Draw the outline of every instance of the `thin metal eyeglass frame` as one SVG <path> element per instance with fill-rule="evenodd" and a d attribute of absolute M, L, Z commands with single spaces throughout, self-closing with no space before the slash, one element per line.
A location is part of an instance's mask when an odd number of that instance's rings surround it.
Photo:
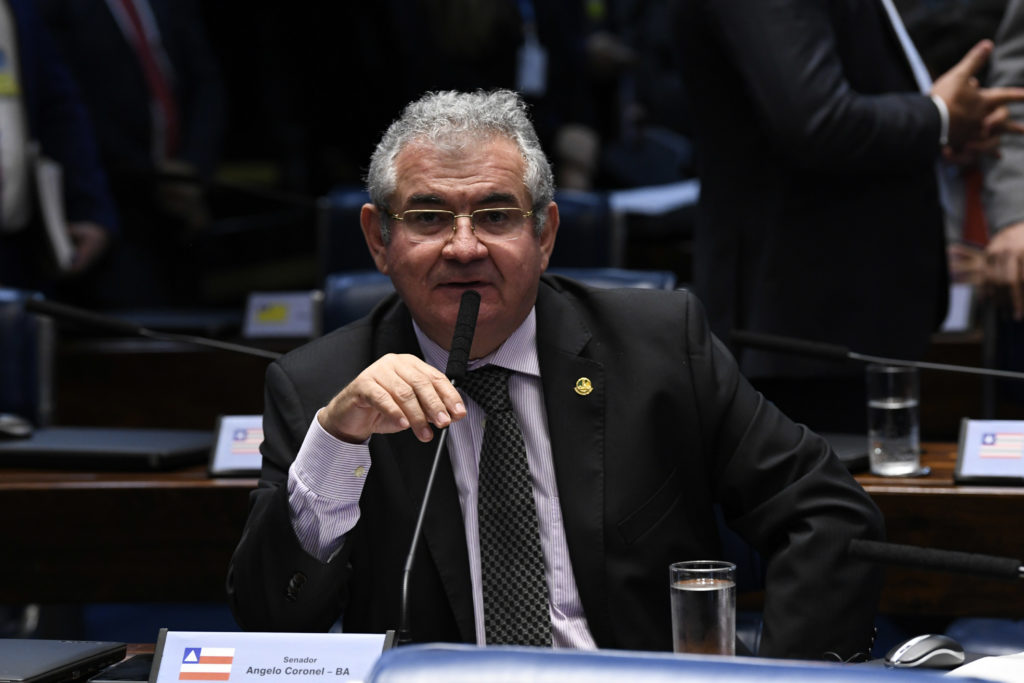
<path fill-rule="evenodd" d="M 444 231 L 439 232 L 436 239 L 424 239 L 420 236 L 410 236 L 411 241 L 419 243 L 430 243 L 447 241 L 454 235 L 458 227 L 458 218 L 465 217 L 470 218 L 470 227 L 474 235 L 482 241 L 513 241 L 521 237 L 521 232 L 512 237 L 504 238 L 498 238 L 488 235 L 483 239 L 476 233 L 475 216 L 480 213 L 491 211 L 521 211 L 523 220 L 533 217 L 534 210 L 525 211 L 518 207 L 494 207 L 492 208 L 482 208 L 466 214 L 457 214 L 449 210 L 441 209 L 413 209 L 407 210 L 401 214 L 387 213 L 391 219 L 405 222 L 405 214 L 414 213 L 420 214 L 425 213 L 448 214 L 452 215 L 451 234 L 444 238 Z"/>

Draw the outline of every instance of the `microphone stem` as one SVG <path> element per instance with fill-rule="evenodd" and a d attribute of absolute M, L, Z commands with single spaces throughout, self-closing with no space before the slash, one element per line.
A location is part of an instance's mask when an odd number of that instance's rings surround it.
<path fill-rule="evenodd" d="M 170 341 L 181 342 L 224 350 L 243 353 L 250 355 L 267 358 L 273 360 L 280 358 L 280 353 L 253 347 L 245 346 L 228 342 L 189 335 L 153 331 L 146 328 L 139 328 L 137 332 L 139 336 L 160 341 Z"/>
<path fill-rule="evenodd" d="M 440 431 L 437 447 L 425 489 L 404 568 L 402 577 L 400 622 L 396 640 L 399 645 L 406 644 L 411 640 L 408 615 L 408 597 L 409 581 L 415 556 L 415 550 L 419 541 L 426 510 L 435 477 L 448 432 L 447 426 Z"/>
<path fill-rule="evenodd" d="M 1024 372 L 1018 372 L 1006 370 L 972 367 L 922 361 L 913 361 L 874 356 L 849 351 L 848 357 L 853 360 L 879 364 L 913 367 L 923 369 L 946 371 L 1023 380 Z"/>

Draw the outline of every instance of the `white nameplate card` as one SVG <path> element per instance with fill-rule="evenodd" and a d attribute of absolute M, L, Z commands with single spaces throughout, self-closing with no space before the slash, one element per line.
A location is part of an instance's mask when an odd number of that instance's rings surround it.
<path fill-rule="evenodd" d="M 230 415 L 219 417 L 216 432 L 216 442 L 210 458 L 209 471 L 212 476 L 254 476 L 260 473 L 262 461 L 259 447 L 263 439 L 262 415 Z"/>
<path fill-rule="evenodd" d="M 977 420 L 963 419 L 961 425 L 957 463 L 953 479 L 959 483 L 982 483 L 1016 485 L 1024 485 L 1024 420 Z"/>
<path fill-rule="evenodd" d="M 242 335 L 247 338 L 311 338 L 319 336 L 322 327 L 320 319 L 323 294 L 317 290 L 294 292 L 253 292 L 248 297 Z"/>
<path fill-rule="evenodd" d="M 160 630 L 148 683 L 179 683 L 183 681 L 246 683 L 313 683 L 351 683 L 365 679 L 382 652 L 393 644 L 394 631 L 383 634 L 229 632 L 196 632 Z"/>

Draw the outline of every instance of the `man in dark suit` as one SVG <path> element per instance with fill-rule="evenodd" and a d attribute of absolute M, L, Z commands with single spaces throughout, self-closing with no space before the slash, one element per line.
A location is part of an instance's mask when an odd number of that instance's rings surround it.
<path fill-rule="evenodd" d="M 509 394 L 525 440 L 548 591 L 551 643 L 558 647 L 671 650 L 668 565 L 677 560 L 718 557 L 722 551 L 713 506 L 719 504 L 729 525 L 760 551 L 768 566 L 761 655 L 844 659 L 869 649 L 880 575 L 845 554 L 850 539 L 882 535 L 881 514 L 822 439 L 790 421 L 747 384 L 728 352 L 710 333 L 700 305 L 690 293 L 591 289 L 565 278 L 543 276 L 559 224 L 552 174 L 520 98 L 512 92 L 435 93 L 413 103 L 385 134 L 372 159 L 368 180 L 370 198 L 361 215 L 363 233 L 378 268 L 391 277 L 397 292 L 365 318 L 290 353 L 268 367 L 261 486 L 253 493 L 250 517 L 229 569 L 228 590 L 236 618 L 245 629 L 326 631 L 340 617 L 347 632 L 379 632 L 399 626 L 402 570 L 436 443 L 433 427 L 451 426 L 448 455 L 441 460 L 409 589 L 410 632 L 415 641 L 494 642 L 484 619 L 477 500 L 483 410 L 442 375 L 462 293 L 472 289 L 482 296 L 469 370 L 495 365 L 510 370 Z"/>
<path fill-rule="evenodd" d="M 132 306 L 192 302 L 196 295 L 195 257 L 190 251 L 196 232 L 208 227 L 210 217 L 202 182 L 210 180 L 220 159 L 224 129 L 225 99 L 219 65 L 208 40 L 199 3 L 186 0 L 37 0 L 38 7 L 82 93 L 82 98 L 94 124 L 102 162 L 108 174 L 122 224 L 123 238 L 107 259 L 94 306 Z"/>
<path fill-rule="evenodd" d="M 35 208 L 35 195 L 29 192 L 32 209 L 23 225 L 5 225 L 0 228 L 0 284 L 29 289 L 39 289 L 51 294 L 63 294 L 80 286 L 78 278 L 94 267 L 111 242 L 118 226 L 117 215 L 105 175 L 101 167 L 93 132 L 77 88 L 60 57 L 31 0 L 6 0 L 3 15 L 10 19 L 9 32 L 11 54 L 2 54 L 3 95 L 24 113 L 25 130 L 19 131 L 5 128 L 8 141 L 17 135 L 25 148 L 32 142 L 38 142 L 40 154 L 58 162 L 62 169 L 64 209 L 75 253 L 70 268 L 62 277 L 54 268 L 40 211 Z M 27 154 L 19 159 L 27 177 L 33 173 L 32 161 Z"/>
<path fill-rule="evenodd" d="M 696 137 L 701 192 L 694 246 L 695 288 L 707 307 L 712 330 L 727 342 L 734 328 L 840 344 L 862 353 L 911 359 L 923 356 L 931 334 L 944 318 L 948 291 L 941 203 L 935 167 L 941 153 L 993 145 L 1001 132 L 1021 129 L 1007 119 L 1006 102 L 1024 96 L 1022 88 L 980 89 L 975 77 L 993 46 L 985 40 L 927 89 L 929 74 L 912 70 L 912 56 L 898 37 L 899 17 L 886 11 L 887 0 L 742 0 L 726 3 L 709 0 L 676 0 L 677 37 Z M 748 349 L 739 356 L 744 373 L 791 416 L 817 429 L 863 430 L 864 381 L 858 369 Z M 822 386 L 834 386 L 830 403 L 819 400 Z M 840 376 L 837 383 L 815 384 L 813 377 Z"/>

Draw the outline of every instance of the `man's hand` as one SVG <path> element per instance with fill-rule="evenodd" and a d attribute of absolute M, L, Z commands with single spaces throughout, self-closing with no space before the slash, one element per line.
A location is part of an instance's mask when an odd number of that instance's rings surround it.
<path fill-rule="evenodd" d="M 164 179 L 158 184 L 157 195 L 158 203 L 164 211 L 182 221 L 186 230 L 192 232 L 206 227 L 211 219 L 204 188 L 197 180 L 197 171 L 191 164 L 178 160 L 167 160 L 161 164 L 160 171 L 175 176 L 182 176 L 183 180 Z"/>
<path fill-rule="evenodd" d="M 1024 133 L 1024 126 L 1010 119 L 1006 104 L 1024 99 L 1024 88 L 1012 87 L 980 88 L 976 75 L 988 59 L 993 48 L 992 40 L 981 40 L 958 63 L 934 82 L 931 93 L 942 98 L 949 111 L 949 145 L 956 154 L 969 146 L 977 150 L 993 149 L 992 140 L 1007 132 Z"/>
<path fill-rule="evenodd" d="M 421 442 L 429 442 L 433 436 L 431 424 L 441 428 L 465 417 L 466 411 L 459 393 L 444 374 L 413 355 L 387 354 L 372 364 L 331 400 L 326 409 L 318 412 L 318 419 L 323 428 L 337 438 L 350 443 L 361 443 L 375 433 L 394 433 L 410 428 Z"/>
<path fill-rule="evenodd" d="M 75 251 L 69 273 L 76 274 L 83 272 L 91 267 L 100 257 L 106 249 L 110 239 L 108 231 L 100 225 L 90 222 L 77 222 L 68 224 L 68 231 L 75 248 Z"/>
<path fill-rule="evenodd" d="M 976 246 L 960 243 L 953 243 L 947 246 L 947 255 L 951 280 L 956 283 L 965 283 L 977 287 L 981 287 L 985 281 L 986 258 L 984 249 Z"/>
<path fill-rule="evenodd" d="M 1014 319 L 1019 320 L 1024 319 L 1024 221 L 1003 228 L 991 238 L 986 249 L 986 280 L 990 287 L 995 288 L 999 294 L 1006 293 L 1011 303 Z"/>

